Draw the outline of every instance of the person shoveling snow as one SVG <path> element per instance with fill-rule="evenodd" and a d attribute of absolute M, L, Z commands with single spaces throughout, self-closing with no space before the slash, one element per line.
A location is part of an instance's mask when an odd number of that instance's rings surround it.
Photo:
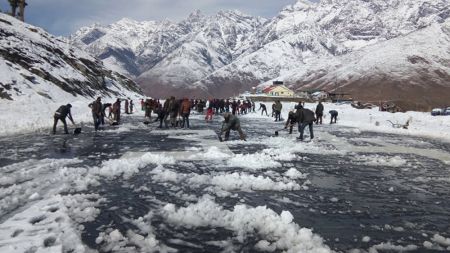
<path fill-rule="evenodd" d="M 232 115 L 232 114 L 228 112 L 223 115 L 224 119 L 220 135 L 219 136 L 219 140 L 221 141 L 223 140 L 228 141 L 230 133 L 231 130 L 238 131 L 241 140 L 246 140 L 246 137 L 240 126 L 240 122 L 236 115 Z M 225 133 L 225 139 L 222 139 L 222 134 Z"/>
<path fill-rule="evenodd" d="M 70 104 L 66 104 L 68 105 L 63 105 L 58 108 L 54 115 L 53 134 L 56 134 L 56 127 L 59 120 L 63 122 L 65 134 L 69 134 L 67 127 L 66 119 L 67 115 L 74 126 L 75 124 L 71 114 L 71 109 L 72 105 Z M 76 127 L 78 128 L 75 129 L 75 133 L 81 132 L 81 128 Z"/>

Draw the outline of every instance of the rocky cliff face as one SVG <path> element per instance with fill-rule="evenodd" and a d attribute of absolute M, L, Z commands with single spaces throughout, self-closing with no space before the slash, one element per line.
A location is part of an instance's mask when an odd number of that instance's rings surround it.
<path fill-rule="evenodd" d="M 285 78 L 297 89 L 306 83 L 310 89 L 316 87 L 311 78 L 324 76 L 326 72 L 316 70 L 325 65 L 342 65 L 343 60 L 353 62 L 366 53 L 370 55 L 370 47 L 377 45 L 387 46 L 391 40 L 405 37 L 412 33 L 418 33 L 410 38 L 424 41 L 432 39 L 429 33 L 420 31 L 437 24 L 442 26 L 450 16 L 449 0 L 322 0 L 319 4 L 301 0 L 296 3 L 283 9 L 277 16 L 270 20 L 251 17 L 238 12 L 221 12 L 211 17 L 202 16 L 199 12 L 195 12 L 187 19 L 179 23 L 163 22 L 138 22 L 126 20 L 109 26 L 101 26 L 95 25 L 81 30 L 71 38 L 74 43 L 100 57 L 108 65 L 115 66 L 124 73 L 134 77 L 144 89 L 151 94 L 158 96 L 180 93 L 184 94 L 208 96 L 230 96 L 272 80 Z M 389 70 L 385 75 L 389 76 L 389 72 L 412 71 L 407 68 Z M 416 73 L 402 72 L 402 75 L 412 76 Z M 313 73 L 306 78 L 300 73 Z M 441 69 L 446 75 L 448 70 Z M 372 64 L 384 64 L 380 61 Z M 365 75 L 371 75 L 370 71 Z"/>
<path fill-rule="evenodd" d="M 130 79 L 118 73 L 105 68 L 103 63 L 77 48 L 72 46 L 64 41 L 49 34 L 40 28 L 29 25 L 1 13 L 0 15 L 0 98 L 10 100 L 24 100 L 36 98 L 42 100 L 57 101 L 62 97 L 66 98 L 79 96 L 86 97 L 91 97 L 98 95 L 120 96 L 127 93 L 141 93 L 140 88 Z"/>

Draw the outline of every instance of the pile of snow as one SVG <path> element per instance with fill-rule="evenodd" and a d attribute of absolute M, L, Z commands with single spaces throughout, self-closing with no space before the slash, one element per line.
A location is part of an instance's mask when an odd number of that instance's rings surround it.
<path fill-rule="evenodd" d="M 395 156 L 391 157 L 376 155 L 362 155 L 353 158 L 355 162 L 357 162 L 361 163 L 365 165 L 377 166 L 390 167 L 399 167 L 403 166 L 407 164 L 407 160 L 406 160 L 399 156 Z"/>
<path fill-rule="evenodd" d="M 322 238 L 314 234 L 310 229 L 302 228 L 293 222 L 293 215 L 288 211 L 284 211 L 279 215 L 272 210 L 264 206 L 255 207 L 255 208 L 242 205 L 238 205 L 234 206 L 233 210 L 226 210 L 206 195 L 197 203 L 178 208 L 173 204 L 167 204 L 163 210 L 163 214 L 168 221 L 173 224 L 182 227 L 196 228 L 197 227 L 221 227 L 233 231 L 238 241 L 243 242 L 247 238 L 255 234 L 262 239 L 254 245 L 255 249 L 259 250 L 272 252 L 278 250 L 282 250 L 289 253 L 300 252 L 322 253 L 333 252 L 324 243 Z"/>
<path fill-rule="evenodd" d="M 139 172 L 139 170 L 150 164 L 162 165 L 163 164 L 174 164 L 176 160 L 172 157 L 148 152 L 143 154 L 140 153 L 136 154 L 131 153 L 127 154 L 122 158 L 104 161 L 100 167 L 91 169 L 91 173 L 103 176 L 112 179 L 116 177 L 123 176 L 124 179 L 127 179 Z"/>
<path fill-rule="evenodd" d="M 201 174 L 191 173 L 185 174 L 176 172 L 160 166 L 151 171 L 152 177 L 153 180 L 161 182 L 171 182 L 177 184 L 182 184 L 192 188 L 199 188 L 202 186 L 213 186 L 225 191 L 261 191 L 265 190 L 278 191 L 290 191 L 299 190 L 302 188 L 294 179 L 278 177 L 276 182 L 268 177 L 251 175 L 246 173 L 240 173 L 236 172 L 228 174 L 229 173 L 223 173 Z"/>

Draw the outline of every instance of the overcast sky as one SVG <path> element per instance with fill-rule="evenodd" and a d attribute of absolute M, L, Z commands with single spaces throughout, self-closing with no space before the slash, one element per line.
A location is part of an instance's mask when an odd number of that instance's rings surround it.
<path fill-rule="evenodd" d="M 206 14 L 211 14 L 221 10 L 236 9 L 248 14 L 266 17 L 274 17 L 283 7 L 296 2 L 296 0 L 28 0 L 28 6 L 25 11 L 27 22 L 44 28 L 51 33 L 57 35 L 68 35 L 83 26 L 89 25 L 95 22 L 105 24 L 109 24 L 126 17 L 138 20 L 157 20 L 168 19 L 176 21 L 180 20 L 186 17 L 193 11 L 197 9 Z M 9 10 L 8 0 L 0 0 L 0 6 L 3 11 Z"/>

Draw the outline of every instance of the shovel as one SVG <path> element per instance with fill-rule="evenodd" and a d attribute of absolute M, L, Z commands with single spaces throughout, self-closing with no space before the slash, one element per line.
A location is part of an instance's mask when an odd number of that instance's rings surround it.
<path fill-rule="evenodd" d="M 288 129 L 287 128 L 284 128 L 280 129 L 276 131 L 275 132 L 275 136 L 279 136 L 279 131 L 283 131 Z"/>
<path fill-rule="evenodd" d="M 73 133 L 74 135 L 78 135 L 81 134 L 82 130 L 82 128 L 76 125 L 75 124 L 75 128 Z"/>

